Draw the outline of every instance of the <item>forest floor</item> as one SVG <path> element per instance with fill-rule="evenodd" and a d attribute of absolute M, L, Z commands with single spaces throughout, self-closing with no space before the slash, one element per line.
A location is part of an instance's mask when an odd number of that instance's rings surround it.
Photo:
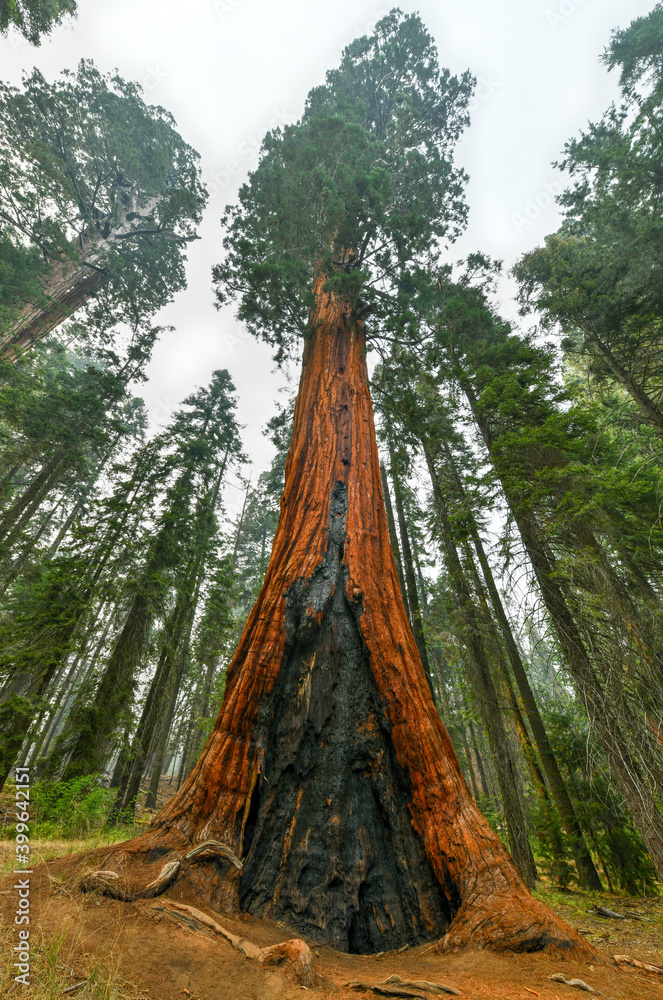
<path fill-rule="evenodd" d="M 663 897 L 642 898 L 559 890 L 542 880 L 535 894 L 585 936 L 598 951 L 593 963 L 560 960 L 541 955 L 499 955 L 472 950 L 450 955 L 435 955 L 427 945 L 377 956 L 348 955 L 310 941 L 319 980 L 318 988 L 299 987 L 277 970 L 267 969 L 236 951 L 228 941 L 204 930 L 192 931 L 154 907 L 158 900 L 124 903 L 74 889 L 66 858 L 134 836 L 154 815 L 138 806 L 136 813 L 138 824 L 78 840 L 32 839 L 31 862 L 34 872 L 30 884 L 31 998 L 44 1000 L 67 997 L 80 1000 L 294 1000 L 307 992 L 319 1000 L 370 997 L 380 994 L 349 988 L 350 982 L 378 985 L 394 974 L 405 980 L 424 980 L 452 987 L 466 1000 L 571 1000 L 587 993 L 548 978 L 560 972 L 566 980 L 579 979 L 592 987 L 593 995 L 614 1000 L 663 1000 L 663 976 L 614 962 L 615 954 L 653 965 L 663 966 Z M 15 855 L 14 840 L 0 840 L 0 998 L 8 1000 L 26 996 L 25 987 L 14 982 L 13 949 L 18 939 L 14 916 L 18 896 L 11 881 Z M 263 948 L 302 935 L 285 925 L 249 917 L 229 917 L 198 906 L 229 931 Z M 165 896 L 196 907 L 197 901 L 174 885 Z M 622 920 L 601 917 L 590 910 L 598 904 L 628 916 Z M 159 807 L 172 789 L 160 789 Z M 62 862 L 46 866 L 59 857 Z"/>
<path fill-rule="evenodd" d="M 581 995 L 578 989 L 548 978 L 558 972 L 568 979 L 580 979 L 593 988 L 594 995 L 619 1000 L 663 1000 L 663 976 L 635 968 L 621 969 L 612 958 L 622 954 L 649 964 L 663 965 L 663 898 L 631 899 L 621 896 L 566 892 L 543 887 L 536 894 L 586 936 L 598 950 L 595 962 L 571 962 L 540 955 L 499 955 L 471 950 L 451 955 L 435 955 L 426 945 L 380 956 L 347 955 L 309 941 L 320 980 L 316 989 L 297 986 L 277 970 L 268 970 L 234 950 L 230 943 L 211 933 L 190 930 L 154 909 L 155 900 L 125 903 L 73 890 L 61 864 L 48 868 L 43 862 L 99 846 L 104 842 L 100 837 L 89 841 L 33 841 L 31 889 L 31 998 L 44 1000 L 65 996 L 85 1000 L 293 1000 L 308 992 L 320 1000 L 369 997 L 377 994 L 350 989 L 348 983 L 379 984 L 395 973 L 406 980 L 427 980 L 455 988 L 463 998 L 506 1000 L 570 1000 Z M 17 896 L 6 874 L 0 890 L 3 960 L 0 970 L 0 996 L 8 1000 L 26 996 L 25 987 L 13 982 L 12 949 L 18 937 L 13 920 Z M 301 936 L 284 925 L 245 916 L 235 918 L 206 911 L 228 930 L 262 947 Z M 14 842 L 0 841 L 0 861 L 5 874 L 13 870 Z M 624 920 L 605 918 L 587 911 L 597 903 L 631 916 Z M 197 904 L 175 887 L 166 894 L 179 902 Z"/>

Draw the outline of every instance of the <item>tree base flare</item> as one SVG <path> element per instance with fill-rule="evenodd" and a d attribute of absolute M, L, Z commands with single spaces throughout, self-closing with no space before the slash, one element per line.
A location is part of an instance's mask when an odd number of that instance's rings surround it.
<path fill-rule="evenodd" d="M 439 953 L 454 952 L 468 947 L 496 952 L 511 952 L 520 953 L 543 952 L 549 955 L 583 960 L 596 957 L 596 952 L 586 940 L 546 906 L 531 896 L 493 896 L 484 900 L 465 900 L 454 918 L 447 933 L 433 949 Z"/>
<path fill-rule="evenodd" d="M 179 886 L 186 885 L 209 902 L 213 901 L 230 912 L 238 912 L 238 880 L 243 864 L 227 846 L 211 839 L 188 849 L 179 844 L 174 848 L 163 844 L 164 838 L 155 838 L 149 831 L 140 837 L 120 844 L 103 858 L 106 868 L 89 871 L 80 879 L 78 887 L 83 892 L 97 892 L 125 902 L 154 898 L 164 893 L 177 882 Z"/>
<path fill-rule="evenodd" d="M 426 681 L 401 595 L 390 546 L 368 382 L 363 329 L 347 302 L 323 290 L 323 279 L 316 286 L 318 305 L 307 340 L 279 520 L 266 577 L 227 673 L 225 697 L 215 725 L 197 765 L 142 838 L 109 851 L 97 867 L 117 872 L 132 891 L 154 889 L 170 861 L 182 861 L 175 886 L 185 883 L 196 899 L 218 912 L 237 912 L 238 906 L 257 917 L 283 921 L 302 935 L 349 953 L 372 954 L 440 940 L 442 949 L 468 947 L 587 956 L 593 952 L 581 937 L 530 896 L 505 847 L 476 808 Z M 192 849 L 212 838 L 226 845 L 242 864 L 242 872 L 226 858 L 204 854 L 186 860 Z"/>

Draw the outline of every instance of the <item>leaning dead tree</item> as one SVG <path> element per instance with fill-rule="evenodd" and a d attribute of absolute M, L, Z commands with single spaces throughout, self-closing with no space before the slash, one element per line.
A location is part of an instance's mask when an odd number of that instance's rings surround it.
<path fill-rule="evenodd" d="M 376 952 L 430 940 L 446 950 L 468 945 L 503 950 L 589 952 L 585 941 L 530 894 L 503 844 L 477 810 L 430 692 L 404 607 L 389 539 L 366 364 L 366 315 L 376 330 L 386 330 L 398 306 L 398 287 L 383 301 L 370 276 L 398 271 L 417 297 L 415 264 L 424 260 L 435 234 L 445 232 L 464 212 L 451 196 L 460 181 L 450 164 L 448 145 L 462 126 L 470 86 L 438 71 L 434 48 L 418 17 L 392 12 L 371 36 L 349 46 L 340 68 L 311 96 L 300 125 L 267 137 L 260 166 L 226 218 L 228 259 L 216 272 L 225 289 L 243 295 L 240 315 L 282 349 L 295 328 L 304 334 L 304 355 L 280 516 L 266 578 L 228 671 L 225 697 L 216 723 L 196 767 L 143 836 L 97 854 L 109 895 L 141 893 L 174 871 L 167 867 L 210 839 L 235 855 L 242 869 L 214 851 L 176 870 L 175 885 L 186 886 L 215 909 L 236 908 L 285 922 L 301 933 L 351 952 Z"/>

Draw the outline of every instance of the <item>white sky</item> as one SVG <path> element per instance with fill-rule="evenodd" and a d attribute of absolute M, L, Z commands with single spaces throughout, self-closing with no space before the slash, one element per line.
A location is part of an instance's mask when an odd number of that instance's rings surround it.
<path fill-rule="evenodd" d="M 296 0 L 190 0 L 79 0 L 79 17 L 35 49 L 16 35 L 0 41 L 0 78 L 18 85 L 22 71 L 38 66 L 50 80 L 66 67 L 74 69 L 81 57 L 92 58 L 102 72 L 115 70 L 143 85 L 147 102 L 164 106 L 174 115 L 182 136 L 201 153 L 203 176 L 211 195 L 198 241 L 189 248 L 188 287 L 158 319 L 177 328 L 157 344 L 149 371 L 150 382 L 140 388 L 154 424 L 165 421 L 171 409 L 197 385 L 206 385 L 214 368 L 228 368 L 238 389 L 246 450 L 254 457 L 254 478 L 270 461 L 272 449 L 260 432 L 273 411 L 284 376 L 274 374 L 269 350 L 245 333 L 229 311 L 215 311 L 209 270 L 221 255 L 219 217 L 257 161 L 257 151 L 266 128 L 299 118 L 309 88 L 323 82 L 325 71 L 337 64 L 344 45 L 368 31 L 391 7 L 372 0 L 337 0 L 324 3 Z M 471 177 L 467 192 L 470 211 L 468 231 L 455 246 L 454 258 L 478 249 L 511 265 L 559 225 L 552 196 L 560 182 L 551 163 L 560 156 L 564 142 L 602 113 L 617 95 L 615 73 L 609 75 L 597 59 L 614 29 L 651 10 L 654 0 L 466 0 L 461 3 L 402 0 L 401 10 L 418 11 L 437 44 L 441 63 L 457 74 L 468 68 L 479 79 L 470 129 L 458 147 L 457 160 Z M 502 307 L 513 318 L 515 310 L 505 282 Z"/>

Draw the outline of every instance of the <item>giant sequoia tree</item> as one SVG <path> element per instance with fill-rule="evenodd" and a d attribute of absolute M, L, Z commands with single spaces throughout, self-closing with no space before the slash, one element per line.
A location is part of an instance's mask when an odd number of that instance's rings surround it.
<path fill-rule="evenodd" d="M 585 949 L 575 933 L 530 895 L 502 843 L 477 811 L 430 693 L 402 601 L 390 547 L 365 359 L 367 315 L 373 336 L 407 336 L 416 315 L 404 305 L 417 300 L 417 276 L 431 260 L 437 241 L 452 237 L 463 220 L 462 175 L 452 166 L 452 146 L 464 123 L 471 80 L 452 78 L 438 67 L 434 48 L 418 17 L 393 12 L 345 51 L 340 67 L 310 95 L 300 124 L 267 135 L 258 168 L 225 218 L 227 258 L 216 271 L 221 297 L 239 296 L 241 315 L 256 334 L 268 338 L 283 356 L 298 329 L 304 337 L 304 356 L 278 527 L 264 584 L 229 669 L 223 706 L 197 766 L 145 835 L 106 854 L 101 867 L 123 873 L 107 886 L 146 886 L 165 864 L 211 839 L 222 842 L 238 859 L 229 872 L 220 859 L 169 866 L 162 877 L 180 877 L 218 907 L 234 901 L 251 913 L 272 916 L 346 951 L 373 952 L 444 936 L 444 948 L 470 944 L 498 949 Z"/>
<path fill-rule="evenodd" d="M 120 320 L 133 328 L 152 315 L 185 285 L 183 249 L 195 236 L 206 194 L 201 184 L 197 153 L 182 140 L 168 111 L 144 104 L 139 86 L 112 75 L 101 75 L 92 62 L 82 60 L 75 74 L 65 70 L 57 81 L 49 83 L 37 69 L 24 80 L 23 90 L 0 83 L 0 275 L 9 272 L 12 312 L 0 312 L 0 349 L 10 359 L 47 335 L 58 323 L 82 307 L 94 305 L 93 316 L 102 331 Z M 37 248 L 42 259 L 40 281 L 27 282 L 24 272 L 33 262 L 30 252 Z"/>

